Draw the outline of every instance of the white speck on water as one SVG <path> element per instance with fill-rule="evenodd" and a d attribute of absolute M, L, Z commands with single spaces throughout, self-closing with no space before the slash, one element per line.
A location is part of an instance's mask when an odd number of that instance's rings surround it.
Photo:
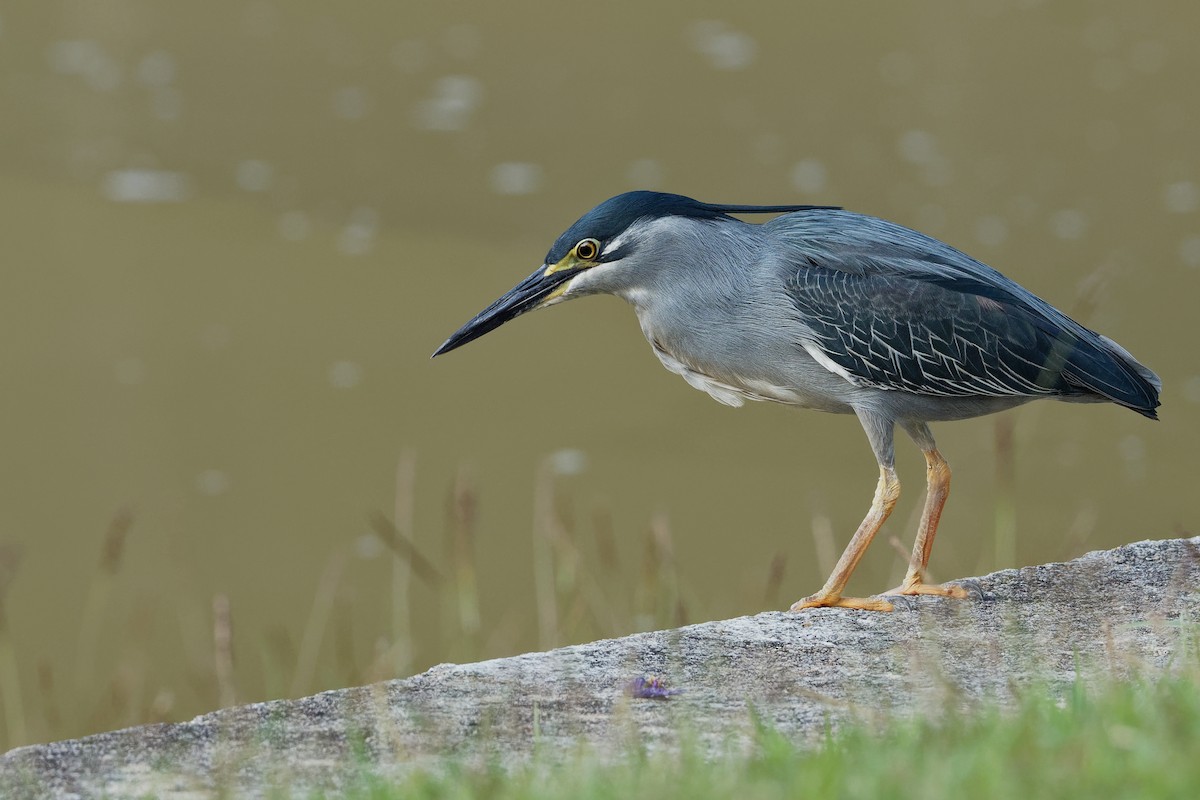
<path fill-rule="evenodd" d="M 206 469 L 199 473 L 195 480 L 196 489 L 202 494 L 209 496 L 216 496 L 226 493 L 231 487 L 231 481 L 228 473 L 219 469 Z"/>
<path fill-rule="evenodd" d="M 1126 460 L 1137 460 L 1144 459 L 1146 454 L 1146 447 L 1143 439 L 1139 436 L 1135 434 L 1129 434 L 1120 440 L 1119 444 L 1119 448 L 1122 458 Z"/>
<path fill-rule="evenodd" d="M 745 69 L 753 62 L 757 54 L 757 43 L 749 34 L 732 28 L 722 21 L 707 20 L 693 22 L 689 27 L 688 35 L 692 48 L 704 56 L 713 68 L 725 71 L 733 71 Z"/>
<path fill-rule="evenodd" d="M 146 374 L 146 368 L 142 359 L 135 357 L 126 357 L 118 360 L 114 366 L 114 376 L 118 383 L 127 386 L 139 385 L 145 382 Z"/>
<path fill-rule="evenodd" d="M 1085 213 L 1077 209 L 1062 209 L 1053 214 L 1050 221 L 1051 228 L 1056 236 L 1061 239 L 1072 240 L 1082 238 L 1088 226 L 1088 220 Z"/>
<path fill-rule="evenodd" d="M 784 154 L 784 144 L 782 139 L 777 133 L 767 132 L 754 136 L 752 145 L 753 151 L 758 162 L 767 166 L 773 166 L 779 163 Z"/>
<path fill-rule="evenodd" d="M 372 532 L 361 534 L 355 541 L 355 553 L 360 559 L 367 560 L 372 560 L 377 558 L 385 552 L 385 545 L 378 535 Z"/>
<path fill-rule="evenodd" d="M 626 178 L 629 184 L 639 189 L 655 189 L 662 185 L 664 178 L 664 172 L 661 164 L 658 160 L 651 158 L 642 158 L 634 161 L 630 164 L 626 172 Z"/>
<path fill-rule="evenodd" d="M 1167 210 L 1172 213 L 1190 213 L 1200 208 L 1200 191 L 1192 181 L 1177 181 L 1166 186 L 1164 192 L 1164 202 Z"/>
<path fill-rule="evenodd" d="M 567 448 L 556 451 L 549 456 L 549 464 L 551 469 L 555 474 L 567 476 L 580 474 L 586 470 L 588 463 L 586 452 L 578 449 Z"/>
<path fill-rule="evenodd" d="M 52 43 L 48 55 L 51 68 L 58 73 L 81 76 L 89 86 L 100 91 L 113 91 L 121 84 L 121 71 L 117 64 L 95 40 L 82 39 L 80 40 L 59 40 Z"/>
<path fill-rule="evenodd" d="M 157 691 L 150 706 L 151 716 L 158 718 L 170 718 L 174 709 L 175 701 L 175 695 L 171 690 L 163 688 Z"/>
<path fill-rule="evenodd" d="M 345 120 L 356 121 L 365 117 L 369 110 L 370 104 L 370 98 L 368 92 L 362 87 L 344 87 L 335 91 L 332 102 L 333 111 L 336 116 Z"/>
<path fill-rule="evenodd" d="M 898 152 L 903 159 L 913 164 L 927 164 L 941 159 L 939 148 L 936 138 L 927 131 L 915 129 L 903 132 L 898 141 Z"/>
<path fill-rule="evenodd" d="M 525 195 L 534 193 L 539 189 L 542 183 L 543 175 L 542 167 L 538 164 L 526 162 L 504 162 L 493 166 L 490 177 L 490 183 L 494 192 L 504 195 Z"/>
<path fill-rule="evenodd" d="M 438 131 L 455 131 L 465 129 L 469 123 L 471 116 L 482 98 L 482 85 L 480 81 L 470 76 L 453 75 L 440 78 L 434 85 L 432 97 L 419 101 L 414 108 L 415 123 L 421 128 Z"/>
<path fill-rule="evenodd" d="M 329 369 L 328 378 L 331 385 L 337 389 L 353 389 L 361 383 L 363 376 L 363 369 L 357 362 L 342 360 L 334 363 Z"/>
<path fill-rule="evenodd" d="M 349 216 L 349 222 L 352 224 L 367 227 L 373 231 L 378 227 L 379 221 L 379 214 L 378 210 L 370 206 L 358 206 L 352 210 Z"/>
<path fill-rule="evenodd" d="M 178 172 L 151 169 L 133 168 L 109 172 L 103 179 L 102 190 L 107 199 L 116 202 L 142 203 L 182 202 L 190 197 L 190 182 L 187 176 Z"/>
<path fill-rule="evenodd" d="M 374 230 L 365 226 L 349 223 L 343 227 L 338 236 L 337 248 L 344 254 L 354 256 L 364 255 L 370 252 L 374 243 Z"/>
<path fill-rule="evenodd" d="M 823 162 L 818 159 L 809 157 L 798 161 L 793 167 L 791 173 L 792 186 L 799 192 L 807 194 L 818 194 L 825 190 L 827 182 L 827 170 Z"/>
<path fill-rule="evenodd" d="M 350 212 L 350 222 L 357 225 L 362 225 L 373 230 L 379 227 L 379 212 L 370 205 L 360 205 Z"/>
<path fill-rule="evenodd" d="M 920 179 L 929 187 L 942 187 L 950 185 L 953 181 L 953 171 L 948 161 L 944 159 L 938 159 L 923 165 L 920 174 Z"/>
<path fill-rule="evenodd" d="M 273 167 L 265 161 L 257 159 L 249 159 L 239 162 L 236 168 L 236 183 L 241 190 L 251 192 L 264 192 L 272 186 L 274 174 Z"/>
<path fill-rule="evenodd" d="M 166 87 L 173 82 L 176 71 L 175 59 L 168 53 L 158 49 L 148 54 L 141 59 L 137 68 L 137 78 L 139 82 L 148 87 Z"/>
<path fill-rule="evenodd" d="M 1139 479 L 1145 476 L 1145 462 L 1147 450 L 1146 445 L 1142 437 L 1135 434 L 1129 434 L 1121 439 L 1118 444 L 1118 452 L 1125 463 L 1127 478 Z"/>
<path fill-rule="evenodd" d="M 311 226 L 308 215 L 304 211 L 292 210 L 281 214 L 278 221 L 278 228 L 280 236 L 287 241 L 296 242 L 302 241 L 308 237 L 311 230 Z"/>
<path fill-rule="evenodd" d="M 47 55 L 48 62 L 52 70 L 61 74 L 82 74 L 85 70 L 87 62 L 94 57 L 99 50 L 98 44 L 91 40 L 59 40 L 51 43 Z"/>
<path fill-rule="evenodd" d="M 1004 243 L 1008 236 L 1008 224 L 1001 216 L 990 213 L 979 218 L 976 223 L 976 237 L 983 244 L 987 246 L 998 246 Z"/>
<path fill-rule="evenodd" d="M 373 247 L 379 220 L 378 212 L 372 207 L 362 206 L 353 210 L 347 222 L 340 231 L 337 245 L 339 250 L 348 255 L 362 255 L 370 251 Z"/>
<path fill-rule="evenodd" d="M 1192 234 L 1184 238 L 1181 242 L 1179 248 L 1179 255 L 1184 264 L 1193 268 L 1200 268 L 1200 234 Z"/>

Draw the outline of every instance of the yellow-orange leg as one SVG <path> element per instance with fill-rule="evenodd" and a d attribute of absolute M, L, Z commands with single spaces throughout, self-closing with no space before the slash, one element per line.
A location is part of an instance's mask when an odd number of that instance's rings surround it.
<path fill-rule="evenodd" d="M 927 462 L 927 494 L 916 539 L 906 575 L 901 585 L 885 593 L 892 595 L 931 595 L 961 598 L 967 597 L 968 593 L 960 587 L 952 585 L 933 585 L 924 583 L 924 578 L 941 514 L 949 492 L 951 473 L 948 464 L 935 447 L 923 451 Z"/>
<path fill-rule="evenodd" d="M 842 592 L 859 561 L 875 535 L 893 510 L 900 493 L 900 485 L 893 467 L 881 465 L 879 481 L 870 510 L 847 546 L 822 589 L 817 593 L 798 601 L 790 607 L 792 612 L 817 607 L 842 607 L 878 611 L 890 611 L 894 608 L 890 602 L 877 598 L 857 598 L 843 597 Z"/>

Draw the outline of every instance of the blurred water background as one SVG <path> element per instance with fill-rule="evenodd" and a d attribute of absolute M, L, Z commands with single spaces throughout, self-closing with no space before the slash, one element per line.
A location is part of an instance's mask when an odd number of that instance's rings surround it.
<path fill-rule="evenodd" d="M 443 360 L 428 355 L 458 325 L 534 268 L 558 233 L 598 201 L 629 188 L 665 189 L 720 203 L 833 203 L 912 225 L 972 253 L 1131 350 L 1165 379 L 1161 423 L 1117 408 L 1038 403 L 1002 416 L 934 427 L 956 477 L 931 567 L 938 580 L 1054 559 L 1194 527 L 1200 388 L 1195 304 L 1200 291 L 1199 12 L 1193 4 L 998 0 L 860 4 L 461 2 L 444 3 L 90 0 L 0 1 L 0 584 L 0 744 L 15 745 L 415 672 L 430 665 L 781 607 L 814 590 L 869 504 L 877 472 L 855 419 L 755 404 L 734 412 L 661 369 L 622 302 L 595 298 L 525 318 Z M 905 440 L 897 453 L 906 495 L 851 584 L 867 594 L 897 583 L 922 499 L 923 459 Z"/>

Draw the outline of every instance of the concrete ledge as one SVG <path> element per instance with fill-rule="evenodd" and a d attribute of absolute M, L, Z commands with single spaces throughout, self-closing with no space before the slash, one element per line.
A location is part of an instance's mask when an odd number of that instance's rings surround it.
<path fill-rule="evenodd" d="M 827 608 L 798 614 L 772 612 L 465 665 L 442 665 L 408 679 L 217 711 L 184 723 L 148 726 L 14 750 L 0 758 L 0 796 L 8 798 L 155 796 L 159 798 L 197 798 L 221 791 L 237 797 L 259 796 L 275 785 L 295 789 L 334 788 L 362 770 L 397 775 L 418 765 L 433 766 L 448 755 L 522 760 L 538 746 L 550 752 L 569 752 L 579 740 L 613 754 L 634 741 L 649 748 L 670 747 L 684 729 L 708 748 L 736 746 L 747 738 L 751 712 L 801 741 L 822 737 L 827 725 L 882 715 L 911 714 L 987 701 L 1007 703 L 1018 688 L 1032 683 L 1062 692 L 1084 671 L 1093 674 L 1168 667 L 1185 627 L 1200 621 L 1200 538 L 1141 542 L 1061 563 L 997 572 L 973 581 L 981 599 L 963 601 L 923 598 L 900 602 L 892 615 Z M 682 693 L 661 699 L 631 698 L 625 688 L 633 677 L 656 674 Z"/>

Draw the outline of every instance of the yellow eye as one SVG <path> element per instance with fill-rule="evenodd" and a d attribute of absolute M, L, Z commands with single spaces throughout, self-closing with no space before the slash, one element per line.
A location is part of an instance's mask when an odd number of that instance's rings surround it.
<path fill-rule="evenodd" d="M 590 238 L 586 238 L 577 243 L 574 249 L 577 258 L 584 261 L 592 261 L 596 259 L 600 251 L 600 244 L 597 240 Z"/>

